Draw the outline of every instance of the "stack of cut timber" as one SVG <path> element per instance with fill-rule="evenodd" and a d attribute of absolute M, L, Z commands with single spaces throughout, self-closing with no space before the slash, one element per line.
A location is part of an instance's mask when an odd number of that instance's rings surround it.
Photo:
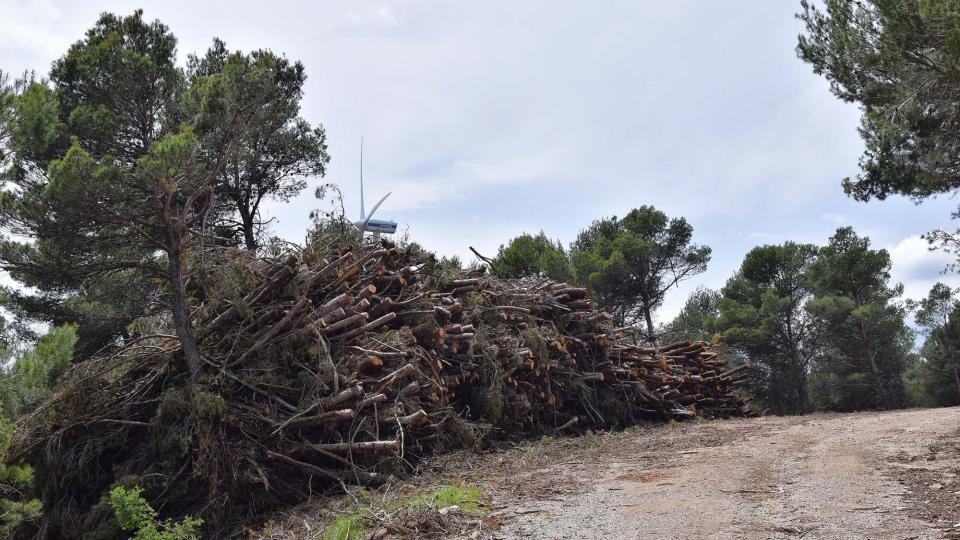
<path fill-rule="evenodd" d="M 27 420 L 13 444 L 12 454 L 34 465 L 45 506 L 65 509 L 47 518 L 56 532 L 69 523 L 97 523 L 96 507 L 103 493 L 122 479 L 138 478 L 152 504 L 173 514 L 244 515 L 295 501 L 342 483 L 373 482 L 384 474 L 399 471 L 417 455 L 490 440 L 629 425 L 647 420 L 748 414 L 747 400 L 734 391 L 746 376 L 746 366 L 731 367 L 707 342 L 683 342 L 652 349 L 634 342 L 632 328 L 614 328 L 609 314 L 592 302 L 586 289 L 542 279 L 501 280 L 477 272 L 445 277 L 434 262 L 413 250 L 385 243 L 344 246 L 318 243 L 267 259 L 229 250 L 210 252 L 190 285 L 196 308 L 193 321 L 206 369 L 197 379 L 186 375 L 178 342 L 167 333 L 135 339 L 110 355 L 80 363 L 65 376 L 54 398 Z"/>

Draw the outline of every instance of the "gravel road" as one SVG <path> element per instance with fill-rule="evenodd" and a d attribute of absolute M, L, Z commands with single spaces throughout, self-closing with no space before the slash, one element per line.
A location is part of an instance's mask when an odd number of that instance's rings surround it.
<path fill-rule="evenodd" d="M 686 444 L 667 447 L 652 445 L 643 431 L 620 438 L 613 454 L 570 450 L 559 465 L 546 462 L 540 468 L 503 479 L 515 490 L 545 493 L 499 511 L 504 521 L 497 538 L 617 539 L 720 538 L 741 539 L 795 538 L 814 539 L 916 539 L 956 537 L 949 509 L 940 524 L 918 518 L 918 507 L 932 500 L 895 474 L 913 469 L 943 480 L 929 489 L 960 495 L 957 453 L 930 456 L 931 444 L 957 434 L 960 423 L 960 407 L 880 413 L 817 415 L 799 418 L 776 417 L 705 423 L 682 432 Z"/>

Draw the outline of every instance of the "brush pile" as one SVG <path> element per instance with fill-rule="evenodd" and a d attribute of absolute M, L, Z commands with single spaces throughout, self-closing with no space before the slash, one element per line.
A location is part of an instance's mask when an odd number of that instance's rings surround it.
<path fill-rule="evenodd" d="M 420 250 L 383 243 L 315 242 L 305 248 L 275 248 L 271 257 L 255 257 L 235 249 L 211 250 L 193 264 L 192 320 L 206 366 L 200 377 L 190 378 L 174 336 L 163 333 L 170 323 L 162 317 L 146 318 L 133 326 L 142 333 L 111 354 L 77 364 L 65 375 L 53 398 L 24 422 L 10 453 L 34 465 L 46 513 L 41 534 L 72 539 L 92 530 L 109 538 L 113 524 L 104 494 L 115 484 L 138 485 L 163 516 L 201 515 L 214 534 L 221 534 L 254 515 L 348 483 L 370 483 L 403 471 L 418 456 L 448 448 L 480 445 L 489 440 L 630 425 L 646 420 L 747 415 L 746 400 L 734 392 L 746 375 L 745 366 L 731 367 L 706 342 L 683 342 L 652 349 L 635 343 L 632 328 L 614 328 L 609 314 L 593 305 L 586 290 L 542 279 L 500 280 L 476 272 L 448 275 Z"/>

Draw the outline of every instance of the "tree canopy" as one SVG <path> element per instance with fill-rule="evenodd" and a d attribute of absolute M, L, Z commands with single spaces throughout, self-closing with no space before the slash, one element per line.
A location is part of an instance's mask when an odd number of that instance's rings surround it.
<path fill-rule="evenodd" d="M 253 250 L 259 246 L 258 236 L 263 223 L 260 214 L 261 205 L 268 198 L 286 202 L 306 188 L 308 178 L 324 176 L 330 158 L 327 152 L 326 135 L 323 126 L 313 127 L 299 115 L 306 75 L 304 66 L 299 62 L 292 62 L 269 51 L 259 50 L 245 56 L 240 53 L 230 53 L 223 41 L 216 39 L 203 57 L 191 56 L 188 61 L 187 78 L 192 89 L 201 88 L 234 64 L 243 64 L 246 70 L 258 70 L 268 85 L 273 85 L 275 94 L 267 109 L 258 112 L 258 119 L 247 126 L 218 177 L 215 188 L 218 195 L 225 203 L 221 218 L 228 230 L 232 227 L 239 235 L 247 248 Z M 241 78 L 227 77 L 217 83 L 226 85 L 249 84 Z M 239 95 L 245 88 L 228 88 L 221 90 Z"/>
<path fill-rule="evenodd" d="M 797 50 L 800 58 L 812 65 L 815 72 L 827 78 L 835 95 L 846 101 L 859 103 L 863 111 L 860 132 L 867 148 L 860 161 L 862 172 L 857 178 L 843 181 L 846 192 L 860 200 L 897 194 L 920 198 L 957 189 L 960 185 L 960 113 L 955 104 L 960 100 L 960 87 L 956 83 L 960 72 L 960 6 L 954 0 L 826 0 L 822 8 L 807 0 L 803 0 L 799 18 L 805 23 L 805 33 L 800 36 Z"/>
<path fill-rule="evenodd" d="M 514 238 L 506 245 L 501 245 L 497 256 L 491 266 L 492 273 L 500 277 L 510 278 L 531 276 L 546 277 L 560 281 L 568 281 L 573 279 L 572 270 L 568 256 L 560 242 L 550 240 L 542 231 L 537 235 L 523 234 Z"/>
<path fill-rule="evenodd" d="M 307 177 L 323 175 L 328 158 L 323 127 L 312 128 L 298 114 L 305 76 L 303 66 L 267 51 L 231 52 L 218 40 L 203 58 L 191 57 L 186 71 L 176 65 L 176 38 L 162 22 L 144 22 L 141 10 L 125 17 L 106 14 L 54 64 L 48 80 L 22 80 L 6 115 L 0 115 L 0 133 L 6 133 L 9 165 L 5 172 L 7 187 L 0 198 L 0 223 L 7 234 L 0 246 L 0 267 L 37 292 L 11 291 L 14 313 L 58 324 L 79 322 L 80 348 L 87 355 L 126 331 L 127 324 L 160 301 L 177 313 L 186 300 L 174 275 L 182 272 L 185 254 L 200 229 L 216 241 L 238 241 L 213 232 L 225 231 L 252 250 L 258 246 L 261 202 L 269 198 L 285 200 L 303 189 Z"/>
<path fill-rule="evenodd" d="M 817 325 L 803 307 L 812 296 L 807 277 L 807 273 L 817 254 L 816 245 L 788 242 L 781 245 L 758 246 L 747 253 L 739 270 L 725 285 L 719 305 L 720 315 L 718 324 L 729 343 L 753 363 L 753 390 L 773 411 L 781 413 L 805 413 L 810 411 L 807 383 L 808 368 L 817 350 Z"/>
<path fill-rule="evenodd" d="M 855 233 L 852 228 L 846 227 L 837 230 L 820 252 L 810 271 L 811 286 L 816 297 L 806 307 L 822 323 L 821 350 L 816 362 L 817 387 L 824 408 L 847 410 L 870 408 L 896 408 L 903 404 L 904 395 L 901 379 L 907 354 L 913 346 L 913 336 L 905 322 L 906 310 L 896 299 L 902 294 L 902 285 L 889 285 L 891 261 L 887 251 L 870 249 L 870 240 Z"/>
<path fill-rule="evenodd" d="M 722 297 L 720 292 L 703 287 L 699 287 L 689 295 L 682 309 L 671 321 L 663 326 L 658 333 L 666 342 L 674 342 L 688 340 L 697 340 L 710 341 L 718 331 L 719 309 L 719 304 Z"/>
<path fill-rule="evenodd" d="M 597 221 L 580 233 L 571 247 L 571 258 L 578 281 L 590 287 L 596 298 L 611 311 L 617 321 L 623 323 L 641 320 L 645 323 L 648 340 L 656 340 L 653 314 L 662 304 L 668 290 L 678 283 L 705 271 L 711 255 L 711 248 L 692 243 L 693 227 L 683 218 L 668 218 L 665 213 L 651 206 L 645 206 L 632 210 L 622 218 L 613 217 Z"/>
<path fill-rule="evenodd" d="M 130 189 L 123 193 L 109 187 L 122 170 L 128 178 L 154 142 L 178 130 L 182 117 L 180 104 L 185 82 L 175 62 L 176 40 L 167 27 L 156 21 L 147 24 L 139 11 L 128 17 L 106 14 L 52 66 L 49 81 L 32 79 L 20 81 L 12 113 L 3 122 L 10 134 L 10 166 L 5 172 L 6 187 L 0 197 L 0 224 L 6 234 L 0 246 L 0 264 L 16 281 L 37 291 L 11 293 L 16 313 L 54 323 L 80 322 L 81 349 L 91 353 L 117 335 L 146 306 L 147 292 L 156 288 L 150 280 L 133 271 L 136 264 L 150 262 L 155 250 L 133 241 L 134 231 L 116 222 L 105 229 L 91 222 L 107 219 L 104 212 L 92 213 L 106 206 L 111 217 L 132 209 L 115 207 L 116 201 L 131 196 Z M 97 168 L 98 179 L 86 178 L 74 186 L 69 177 L 84 172 L 75 167 L 86 156 L 86 169 Z M 89 244 L 84 237 L 94 229 L 103 242 Z M 149 189 L 140 191 L 141 202 L 150 197 Z M 106 279 L 108 272 L 118 279 Z"/>
<path fill-rule="evenodd" d="M 920 350 L 920 358 L 914 367 L 915 383 L 918 387 L 913 390 L 921 397 L 915 401 L 922 405 L 946 406 L 960 404 L 960 343 L 960 303 L 954 290 L 942 283 L 936 283 L 927 296 L 917 304 L 916 321 L 926 338 Z"/>

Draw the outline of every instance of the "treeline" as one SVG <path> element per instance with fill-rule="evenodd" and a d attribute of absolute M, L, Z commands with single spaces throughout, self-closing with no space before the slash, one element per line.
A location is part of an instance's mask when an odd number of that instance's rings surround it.
<path fill-rule="evenodd" d="M 844 227 L 822 247 L 792 243 L 754 248 L 745 258 L 739 270 L 720 291 L 700 290 L 693 294 L 678 317 L 655 332 L 649 316 L 662 303 L 661 286 L 703 269 L 695 263 L 685 275 L 671 267 L 656 268 L 652 236 L 632 232 L 617 218 L 596 222 L 567 249 L 543 235 L 522 235 L 499 251 L 494 272 L 548 275 L 591 287 L 597 297 L 616 305 L 619 320 L 643 323 L 649 339 L 722 335 L 730 347 L 753 364 L 754 390 L 771 412 L 798 413 L 816 409 L 888 408 L 915 405 L 948 405 L 960 403 L 960 370 L 956 350 L 960 332 L 956 292 L 937 283 L 926 298 L 915 304 L 901 298 L 903 288 L 889 282 L 890 254 L 870 247 L 869 240 Z M 846 193 L 860 202 L 902 195 L 918 201 L 960 189 L 960 84 L 960 6 L 953 0 L 888 1 L 830 0 L 820 3 L 801 1 L 798 17 L 806 27 L 797 44 L 797 56 L 830 81 L 831 91 L 840 99 L 858 104 L 863 112 L 860 130 L 866 149 L 860 161 L 861 174 L 842 180 Z M 960 255 L 960 232 L 940 229 L 926 235 L 933 246 Z M 659 245 L 674 254 L 667 261 L 683 258 L 675 245 L 666 240 Z M 911 312 L 916 314 L 916 329 L 906 323 Z M 634 211 L 648 216 L 656 212 L 650 208 Z M 707 263 L 710 251 L 703 250 L 701 264 Z"/>
<path fill-rule="evenodd" d="M 916 0 L 897 2 L 874 0 L 831 0 L 815 3 L 803 0 L 798 17 L 806 27 L 798 42 L 797 55 L 830 82 L 831 92 L 844 101 L 856 103 L 862 112 L 860 133 L 865 145 L 859 176 L 843 180 L 844 191 L 857 200 L 866 201 L 897 195 L 909 197 L 919 203 L 928 198 L 956 192 L 960 184 L 960 106 L 960 4 L 952 0 Z M 960 403 L 960 372 L 955 347 L 959 335 L 956 292 L 938 283 L 917 306 L 916 321 L 925 340 L 918 355 L 908 355 L 902 380 L 907 405 L 943 405 Z M 875 303 L 867 302 L 868 309 L 858 308 L 851 313 L 859 319 L 881 323 L 881 335 L 892 336 L 899 322 Z M 960 231 L 939 229 L 926 234 L 932 245 L 960 256 Z M 864 359 L 894 368 L 897 361 L 887 348 L 870 357 L 865 347 Z M 825 301 L 813 305 L 818 312 L 832 312 L 844 306 Z M 877 391 L 877 398 L 896 399 L 896 388 L 891 385 Z M 830 382 L 841 375 L 815 373 Z"/>
<path fill-rule="evenodd" d="M 757 247 L 747 253 L 740 267 L 721 290 L 697 289 L 674 319 L 657 327 L 652 320 L 670 287 L 705 270 L 711 249 L 691 243 L 692 227 L 682 218 L 669 219 L 651 206 L 631 211 L 626 217 L 599 220 L 583 231 L 568 249 L 544 234 L 519 236 L 500 248 L 490 267 L 495 274 L 508 277 L 535 276 L 564 280 L 589 288 L 597 300 L 613 308 L 618 324 L 636 324 L 645 329 L 645 339 L 653 343 L 721 337 L 728 350 L 751 364 L 751 388 L 764 409 L 777 413 L 805 413 L 818 410 L 890 409 L 914 405 L 948 405 L 960 403 L 960 362 L 953 352 L 960 339 L 960 308 L 953 290 L 937 283 L 926 300 L 916 303 L 902 298 L 902 285 L 891 283 L 889 252 L 871 247 L 869 240 L 848 227 L 839 228 L 823 247 L 792 242 Z M 926 339 L 919 355 L 913 350 L 916 334 L 908 320 L 913 311 Z"/>

